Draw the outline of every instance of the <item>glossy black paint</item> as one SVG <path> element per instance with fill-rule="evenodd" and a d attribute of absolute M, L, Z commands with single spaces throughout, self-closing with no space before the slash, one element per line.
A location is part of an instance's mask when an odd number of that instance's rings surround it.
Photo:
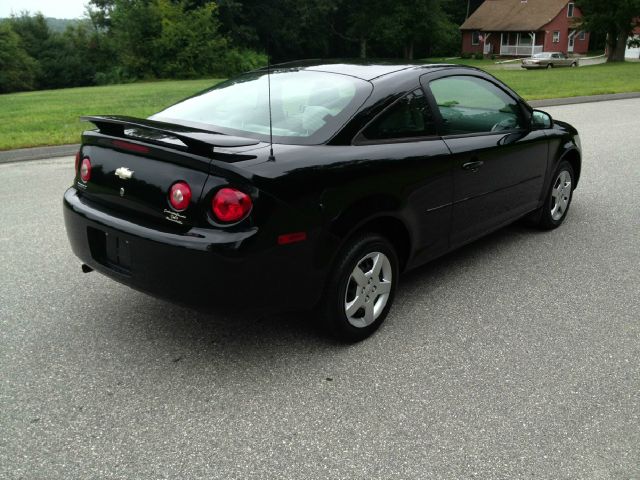
<path fill-rule="evenodd" d="M 540 208 L 554 170 L 562 157 L 570 160 L 579 176 L 580 149 L 576 131 L 569 125 L 555 120 L 550 129 L 528 129 L 488 134 L 428 137 L 406 141 L 357 143 L 356 138 L 363 128 L 394 101 L 417 88 L 424 88 L 433 109 L 434 103 L 427 86 L 430 80 L 448 75 L 473 75 L 491 81 L 517 100 L 526 119 L 533 111 L 516 93 L 486 73 L 476 69 L 442 65 L 378 65 L 306 62 L 278 67 L 319 70 L 357 76 L 371 82 L 373 90 L 358 112 L 323 145 L 274 145 L 275 161 L 270 161 L 268 143 L 247 141 L 207 148 L 207 133 L 182 126 L 163 127 L 174 134 L 196 136 L 197 145 L 167 145 L 143 135 L 126 138 L 126 142 L 149 149 L 143 153 L 114 145 L 113 140 L 123 140 L 125 130 L 102 125 L 100 131 L 88 131 L 83 135 L 82 156 L 89 156 L 94 166 L 91 179 L 85 186 L 77 174 L 73 186 L 64 195 L 65 222 L 72 249 L 82 262 L 109 277 L 145 292 L 181 301 L 248 308 L 294 309 L 312 307 L 322 296 L 326 276 L 338 251 L 353 234 L 363 229 L 374 230 L 388 236 L 398 251 L 405 269 L 413 268 Z M 254 207 L 248 218 L 232 226 L 219 225 L 211 213 L 210 202 L 216 190 L 226 185 L 241 189 L 252 197 Z M 187 181 L 194 191 L 191 203 L 181 217 L 173 216 L 166 196 L 171 185 L 178 180 Z M 121 267 L 116 246 L 105 253 L 100 234 L 115 236 L 130 264 Z M 278 246 L 278 235 L 306 231 L 306 241 Z M 125 181 L 114 175 L 116 167 L 126 166 L 135 172 L 133 178 Z"/>

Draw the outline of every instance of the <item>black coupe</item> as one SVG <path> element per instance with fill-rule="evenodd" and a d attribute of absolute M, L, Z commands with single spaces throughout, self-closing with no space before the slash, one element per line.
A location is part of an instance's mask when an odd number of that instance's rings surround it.
<path fill-rule="evenodd" d="M 73 185 L 64 195 L 64 214 L 68 238 L 85 271 L 95 270 L 141 291 L 187 303 L 260 309 L 316 310 L 333 333 L 349 342 L 365 338 L 380 326 L 392 305 L 400 274 L 523 217 L 545 230 L 557 227 L 564 221 L 581 171 L 581 147 L 576 129 L 533 109 L 508 87 L 484 71 L 455 65 L 406 65 L 343 62 L 296 62 L 254 71 L 225 82 L 174 105 L 146 119 L 117 116 L 85 117 L 98 128 L 84 132 Z"/>

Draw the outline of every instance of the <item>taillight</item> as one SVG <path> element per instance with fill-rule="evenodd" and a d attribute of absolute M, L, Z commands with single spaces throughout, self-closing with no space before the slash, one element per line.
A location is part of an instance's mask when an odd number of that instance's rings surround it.
<path fill-rule="evenodd" d="M 89 157 L 85 157 L 82 161 L 80 168 L 80 177 L 83 182 L 86 183 L 90 180 L 91 174 L 91 163 Z"/>
<path fill-rule="evenodd" d="M 250 196 L 239 190 L 232 188 L 221 188 L 214 196 L 212 200 L 212 210 L 215 217 L 220 221 L 224 223 L 231 223 L 240 221 L 248 215 L 252 207 L 252 201 Z"/>
<path fill-rule="evenodd" d="M 180 211 L 185 210 L 188 206 L 190 202 L 192 194 L 190 188 L 188 184 L 184 182 L 178 182 L 173 184 L 169 192 L 169 201 L 171 205 L 176 211 Z"/>

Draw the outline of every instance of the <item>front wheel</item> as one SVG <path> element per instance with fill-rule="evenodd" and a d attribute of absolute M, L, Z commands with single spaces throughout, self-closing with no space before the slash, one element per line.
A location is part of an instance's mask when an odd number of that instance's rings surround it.
<path fill-rule="evenodd" d="M 328 282 L 321 307 L 322 320 L 329 332 L 342 341 L 355 342 L 365 339 L 377 330 L 387 316 L 393 302 L 399 273 L 399 260 L 394 248 L 387 239 L 379 235 L 371 233 L 360 236 L 349 242 L 340 255 Z"/>
<path fill-rule="evenodd" d="M 568 161 L 562 161 L 556 170 L 546 198 L 545 203 L 541 209 L 536 215 L 537 219 L 536 223 L 539 228 L 547 230 L 556 228 L 562 224 L 565 219 L 572 199 L 572 195 L 575 184 L 575 177 L 574 170 Z"/>

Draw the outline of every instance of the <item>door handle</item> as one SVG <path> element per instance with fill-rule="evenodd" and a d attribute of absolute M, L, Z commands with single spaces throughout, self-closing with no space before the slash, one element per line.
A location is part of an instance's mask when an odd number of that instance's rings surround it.
<path fill-rule="evenodd" d="M 482 161 L 477 160 L 475 161 L 471 161 L 463 164 L 462 167 L 463 169 L 473 171 L 471 172 L 476 172 L 483 166 L 484 162 Z"/>

